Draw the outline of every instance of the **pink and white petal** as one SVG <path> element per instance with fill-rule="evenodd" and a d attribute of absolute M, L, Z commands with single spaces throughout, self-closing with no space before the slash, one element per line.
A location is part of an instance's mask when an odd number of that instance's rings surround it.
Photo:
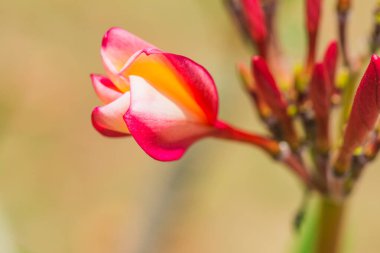
<path fill-rule="evenodd" d="M 169 96 L 174 100 L 181 103 L 195 112 L 201 117 L 205 119 L 207 122 L 212 123 L 216 121 L 218 110 L 218 96 L 216 87 L 213 79 L 206 69 L 197 63 L 183 56 L 163 52 L 156 49 L 144 49 L 139 53 L 134 55 L 129 62 L 123 69 L 121 74 L 125 76 L 134 75 L 142 77 L 162 92 Z"/>
<path fill-rule="evenodd" d="M 215 122 L 217 118 L 218 110 L 218 95 L 216 86 L 214 81 L 212 77 L 208 71 L 204 67 L 190 59 L 186 57 L 169 53 L 162 53 L 171 63 L 176 70 L 178 74 L 184 81 L 188 86 L 195 99 L 200 106 L 205 112 L 209 122 Z"/>
<path fill-rule="evenodd" d="M 204 137 L 211 133 L 214 129 L 211 125 L 206 125 L 190 112 L 174 101 L 167 97 L 144 79 L 137 76 L 130 76 L 131 94 L 131 103 L 129 109 L 125 115 L 124 118 L 130 132 L 136 141 L 145 152 L 153 158 L 162 161 L 170 161 L 179 159 L 191 144 L 200 138 Z"/>
<path fill-rule="evenodd" d="M 95 74 L 91 74 L 91 78 L 94 90 L 101 101 L 105 104 L 111 103 L 113 101 L 117 99 L 124 94 L 115 86 L 111 80 L 104 76 Z"/>
<path fill-rule="evenodd" d="M 103 38 L 102 43 L 101 53 L 105 67 L 112 73 L 118 73 L 131 56 L 136 52 L 145 48 L 154 48 L 154 46 L 146 42 L 140 38 L 129 32 L 121 28 L 117 27 L 113 27 L 108 30 L 105 34 Z"/>
<path fill-rule="evenodd" d="M 125 136 L 129 135 L 129 131 L 127 126 L 123 119 L 123 115 L 127 112 L 130 104 L 130 94 L 131 93 L 127 92 L 114 101 L 106 105 L 95 108 L 92 113 L 92 122 L 94 127 L 102 134 L 109 137 L 118 137 Z"/>

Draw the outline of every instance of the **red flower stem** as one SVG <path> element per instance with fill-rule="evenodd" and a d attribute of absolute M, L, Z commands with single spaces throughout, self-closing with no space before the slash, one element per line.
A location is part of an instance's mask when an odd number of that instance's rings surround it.
<path fill-rule="evenodd" d="M 349 70 L 350 68 L 350 62 L 348 53 L 347 42 L 347 22 L 351 4 L 350 5 L 350 0 L 338 0 L 337 10 L 338 22 L 339 40 L 342 51 L 343 59 L 344 66 L 346 66 Z"/>
<path fill-rule="evenodd" d="M 374 13 L 374 25 L 372 34 L 371 39 L 371 45 L 370 43 L 371 53 L 374 54 L 379 49 L 380 43 L 380 18 L 379 20 L 380 14 L 380 3 L 379 1 L 376 5 L 376 7 Z"/>
<path fill-rule="evenodd" d="M 277 39 L 275 25 L 275 21 L 278 4 L 278 0 L 263 0 L 265 1 L 261 1 L 263 9 L 265 15 L 266 25 L 270 39 L 271 40 L 273 39 Z"/>
<path fill-rule="evenodd" d="M 216 136 L 220 138 L 229 139 L 252 144 L 259 147 L 265 151 L 272 156 L 276 157 L 281 153 L 280 146 L 278 142 L 270 138 L 259 135 L 248 133 L 244 131 L 235 128 L 223 122 L 218 122 L 216 126 L 217 131 Z"/>
<path fill-rule="evenodd" d="M 279 160 L 286 165 L 304 182 L 306 186 L 310 187 L 314 187 L 310 174 L 301 161 L 298 155 L 292 153 L 290 149 L 285 142 L 281 143 L 277 141 L 270 138 L 259 135 L 249 133 L 235 128 L 223 122 L 218 121 L 215 125 L 216 131 L 214 134 L 215 137 L 227 139 L 247 143 L 259 147 L 273 157 Z"/>
<path fill-rule="evenodd" d="M 329 133 L 329 116 L 328 116 L 321 118 L 317 119 L 316 129 L 316 133 L 315 146 L 313 152 L 313 156 L 315 164 L 319 173 L 319 175 L 323 183 L 326 184 L 327 182 L 327 174 L 329 159 L 330 142 Z"/>
<path fill-rule="evenodd" d="M 375 140 L 371 143 L 372 145 L 372 149 L 370 153 L 368 154 L 367 155 L 369 160 L 371 160 L 371 161 L 375 159 L 378 155 L 380 151 L 380 136 L 378 132 L 377 135 L 377 139 Z"/>
<path fill-rule="evenodd" d="M 289 155 L 285 155 L 281 160 L 282 162 L 292 169 L 293 172 L 297 174 L 308 187 L 316 187 L 318 190 L 319 188 L 313 181 L 310 174 L 303 164 L 300 160 L 298 155 L 290 154 Z"/>
<path fill-rule="evenodd" d="M 328 152 L 330 148 L 329 125 L 329 115 L 325 116 L 327 117 L 321 117 L 317 119 L 316 130 L 316 147 L 318 151 L 319 152 L 324 154 Z"/>
<path fill-rule="evenodd" d="M 256 47 L 259 55 L 263 58 L 267 60 L 268 58 L 268 41 L 266 38 L 265 40 L 257 41 L 256 43 Z"/>
<path fill-rule="evenodd" d="M 284 114 L 284 115 L 280 120 L 280 124 L 281 124 L 284 136 L 284 138 L 290 146 L 292 150 L 297 152 L 298 151 L 300 146 L 300 142 L 295 129 L 294 123 L 292 119 L 288 114 Z"/>
<path fill-rule="evenodd" d="M 378 153 L 380 150 L 380 133 L 379 135 L 380 125 L 376 130 L 371 133 L 370 134 L 367 143 L 363 148 L 363 154 L 367 161 L 373 161 L 376 157 Z"/>

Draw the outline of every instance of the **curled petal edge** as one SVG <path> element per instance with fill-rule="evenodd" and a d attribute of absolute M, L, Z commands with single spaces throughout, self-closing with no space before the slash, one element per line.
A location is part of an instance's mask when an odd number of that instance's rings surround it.
<path fill-rule="evenodd" d="M 196 117 L 189 113 L 182 107 L 157 90 L 143 78 L 135 76 L 130 76 L 131 88 L 131 103 L 129 109 L 123 117 L 132 135 L 141 148 L 150 156 L 155 159 L 161 161 L 170 161 L 177 160 L 183 156 L 189 146 L 199 139 L 212 133 L 213 129 L 213 125 L 207 125 L 198 121 Z"/>

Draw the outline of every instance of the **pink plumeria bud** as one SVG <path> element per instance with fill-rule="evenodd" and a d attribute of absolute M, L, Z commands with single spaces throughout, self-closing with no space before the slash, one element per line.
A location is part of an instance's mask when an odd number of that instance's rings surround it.
<path fill-rule="evenodd" d="M 92 121 L 95 128 L 104 135 L 114 137 L 131 135 L 147 154 L 158 160 L 166 161 L 179 159 L 193 142 L 205 136 L 214 135 L 218 109 L 218 95 L 213 79 L 203 67 L 186 57 L 161 51 L 121 28 L 111 28 L 106 34 L 103 39 L 101 54 L 108 76 L 92 75 L 93 86 L 103 105 L 94 109 L 92 116 Z"/>
<path fill-rule="evenodd" d="M 101 53 L 108 77 L 94 74 L 91 77 L 94 88 L 103 105 L 95 108 L 92 113 L 92 122 L 95 129 L 105 136 L 112 137 L 132 136 L 144 151 L 156 160 L 169 161 L 180 159 L 191 144 L 200 139 L 209 136 L 240 141 L 252 144 L 261 148 L 272 156 L 276 156 L 280 152 L 279 143 L 272 139 L 240 131 L 217 119 L 218 107 L 218 95 L 214 81 L 205 68 L 188 58 L 178 55 L 161 51 L 148 43 L 120 28 L 111 28 L 103 38 Z"/>
<path fill-rule="evenodd" d="M 272 110 L 274 114 L 281 118 L 286 114 L 287 108 L 287 102 L 285 98 L 279 89 L 270 71 L 266 62 L 263 58 L 257 56 L 252 58 L 252 65 L 254 77 L 256 81 L 257 88 L 268 105 Z"/>
<path fill-rule="evenodd" d="M 312 76 L 309 87 L 309 96 L 312 103 L 315 114 L 317 128 L 316 137 L 316 146 L 318 151 L 324 153 L 328 151 L 330 146 L 329 141 L 329 112 L 331 103 L 330 99 L 332 90 L 330 84 L 328 74 L 324 64 L 322 63 L 317 63 L 314 68 Z"/>
<path fill-rule="evenodd" d="M 310 87 L 309 94 L 311 101 L 312 101 L 314 110 L 317 118 L 325 117 L 328 114 L 330 105 L 330 97 L 331 91 L 328 78 L 327 72 L 325 67 L 323 63 L 316 63 L 315 65 L 310 83 Z"/>
<path fill-rule="evenodd" d="M 308 71 L 312 68 L 313 64 L 315 61 L 317 42 L 317 38 L 320 21 L 321 11 L 321 4 L 322 0 L 306 0 L 306 25 L 308 37 L 308 46 L 307 67 Z"/>
<path fill-rule="evenodd" d="M 335 88 L 335 82 L 337 65 L 338 55 L 338 44 L 336 41 L 332 41 L 328 46 L 326 52 L 325 51 L 323 62 L 325 66 L 328 76 L 329 81 L 329 85 L 330 85 L 332 90 L 336 89 Z"/>
<path fill-rule="evenodd" d="M 369 134 L 373 131 L 380 112 L 380 57 L 373 55 L 370 63 L 361 81 L 355 96 L 353 105 L 344 136 L 343 144 L 340 150 L 335 166 L 335 174 L 340 175 L 344 175 L 349 168 L 351 161 L 352 154 L 356 148 L 364 144 Z"/>
<path fill-rule="evenodd" d="M 271 110 L 270 109 L 258 92 L 257 89 L 254 79 L 251 72 L 245 64 L 241 63 L 237 65 L 238 72 L 246 90 L 249 94 L 252 99 L 260 117 L 262 120 L 266 120 L 271 114 Z"/>
<path fill-rule="evenodd" d="M 270 71 L 266 62 L 263 58 L 257 56 L 252 58 L 252 66 L 254 77 L 255 78 L 258 92 L 263 99 L 269 107 L 276 118 L 281 122 L 283 133 L 283 137 L 290 145 L 295 150 L 298 146 L 298 139 L 293 125 L 292 120 L 288 114 L 288 105 L 287 101 L 282 93 L 278 87 Z"/>
<path fill-rule="evenodd" d="M 247 29 L 249 32 L 251 38 L 256 45 L 257 49 L 259 53 L 262 57 L 266 58 L 267 54 L 267 44 L 268 34 L 266 24 L 265 16 L 261 5 L 259 0 L 241 0 L 243 12 L 245 17 Z"/>

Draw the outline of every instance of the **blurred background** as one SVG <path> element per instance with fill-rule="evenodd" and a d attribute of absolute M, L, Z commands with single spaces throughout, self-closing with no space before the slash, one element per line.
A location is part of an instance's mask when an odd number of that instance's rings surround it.
<path fill-rule="evenodd" d="M 243 128 L 265 133 L 263 128 L 255 118 L 250 102 L 242 90 L 235 71 L 235 62 L 248 61 L 251 51 L 241 38 L 221 0 L 117 0 L 113 1 L 67 0 L 18 0 L 1 2 L 0 14 L 0 253 L 186 253 L 203 252 L 212 253 L 285 252 L 292 239 L 292 220 L 301 201 L 302 190 L 296 179 L 283 167 L 271 161 L 265 154 L 248 146 L 213 139 L 204 140 L 193 145 L 181 161 L 161 164 L 147 156 L 132 139 L 108 139 L 99 135 L 91 126 L 90 113 L 99 102 L 91 87 L 89 73 L 104 73 L 99 52 L 102 35 L 110 26 L 120 26 L 167 51 L 185 55 L 204 65 L 212 74 L 220 91 L 220 117 Z M 380 202 L 378 198 L 380 174 L 379 161 L 368 168 L 350 203 L 349 222 L 354 252 L 371 252 L 380 246 L 378 235 L 380 231 Z M 302 63 L 305 49 L 303 1 L 289 0 L 281 2 L 279 10 L 279 28 L 285 51 L 292 63 Z M 353 55 L 365 49 L 371 28 L 374 0 L 354 1 L 350 24 L 350 45 Z M 322 49 L 335 35 L 334 1 L 326 1 L 320 43 Z"/>

